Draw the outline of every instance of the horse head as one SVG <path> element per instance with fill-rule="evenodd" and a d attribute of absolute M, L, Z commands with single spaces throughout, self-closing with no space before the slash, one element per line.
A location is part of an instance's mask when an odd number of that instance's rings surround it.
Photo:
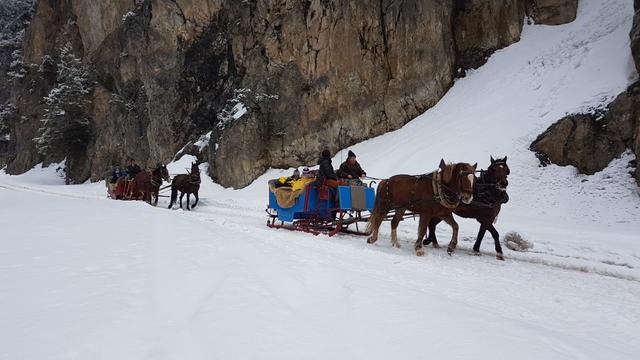
<path fill-rule="evenodd" d="M 495 183 L 496 189 L 504 192 L 507 188 L 508 184 L 507 176 L 510 174 L 510 170 L 507 164 L 507 155 L 502 159 L 494 159 L 491 155 L 490 159 L 491 163 L 486 172 L 486 175 L 490 182 Z"/>
<path fill-rule="evenodd" d="M 199 177 L 200 171 L 200 170 L 197 162 L 193 162 L 191 166 L 190 174 L 194 175 L 198 175 Z"/>
<path fill-rule="evenodd" d="M 164 164 L 158 163 L 155 170 L 153 172 L 154 176 L 156 176 L 168 182 L 171 182 L 168 170 Z"/>
<path fill-rule="evenodd" d="M 442 172 L 442 180 L 446 187 L 460 194 L 460 198 L 463 203 L 468 204 L 473 200 L 473 196 L 475 177 L 475 172 L 477 167 L 477 163 L 473 165 L 466 163 L 446 164 L 442 158 L 439 166 Z"/>

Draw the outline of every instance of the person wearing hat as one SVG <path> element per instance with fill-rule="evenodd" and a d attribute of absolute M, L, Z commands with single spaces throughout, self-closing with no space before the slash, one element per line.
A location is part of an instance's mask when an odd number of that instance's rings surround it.
<path fill-rule="evenodd" d="M 355 185 L 361 185 L 362 183 L 359 179 L 364 176 L 366 176 L 366 172 L 362 169 L 360 165 L 356 159 L 356 155 L 349 149 L 347 160 L 342 163 L 337 173 L 338 177 L 342 179 L 347 179 L 348 183 L 352 183 Z"/>

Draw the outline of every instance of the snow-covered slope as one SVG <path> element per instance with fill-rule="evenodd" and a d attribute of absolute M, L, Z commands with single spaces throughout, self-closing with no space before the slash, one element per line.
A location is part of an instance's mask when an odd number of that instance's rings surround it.
<path fill-rule="evenodd" d="M 0 359 L 194 359 L 461 358 L 637 359 L 640 355 L 640 204 L 638 188 L 625 167 L 632 156 L 628 153 L 594 176 L 577 176 L 573 168 L 540 167 L 527 145 L 549 125 L 567 113 L 593 107 L 620 93 L 635 76 L 627 40 L 633 8 L 628 0 L 581 0 L 577 21 L 563 26 L 525 26 L 520 42 L 494 54 L 485 66 L 460 80 L 436 106 L 401 129 L 352 147 L 370 176 L 385 177 L 398 173 L 424 173 L 436 167 L 439 160 L 477 162 L 486 168 L 490 155 L 510 157 L 510 202 L 504 206 L 496 227 L 502 233 L 518 231 L 535 245 L 531 252 L 517 253 L 505 249 L 506 262 L 497 262 L 493 256 L 467 256 L 478 225 L 461 219 L 461 250 L 450 257 L 442 250 L 428 248 L 426 257 L 417 259 L 411 250 L 417 224 L 409 219 L 400 225 L 401 250 L 390 248 L 387 223 L 376 246 L 367 245 L 363 238 L 347 236 L 327 238 L 265 228 L 266 180 L 291 171 L 271 170 L 243 191 L 224 189 L 206 180 L 202 185 L 201 202 L 194 212 L 172 211 L 143 204 L 105 200 L 104 184 L 64 186 L 53 168 L 37 169 L 18 177 L 0 175 L 1 214 L 0 263 Z M 187 156 L 170 166 L 171 173 L 184 172 L 191 159 Z M 492 255 L 492 240 L 486 237 L 482 251 Z M 450 232 L 445 226 L 437 232 L 445 244 Z"/>

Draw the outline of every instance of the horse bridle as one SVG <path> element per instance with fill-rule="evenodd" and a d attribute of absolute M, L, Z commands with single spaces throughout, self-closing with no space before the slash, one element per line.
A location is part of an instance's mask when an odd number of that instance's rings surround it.
<path fill-rule="evenodd" d="M 493 182 L 478 182 L 475 186 L 482 187 L 493 187 L 501 191 L 505 191 L 500 186 L 495 177 L 491 173 L 492 167 L 501 165 L 505 167 L 507 177 L 510 173 L 510 169 L 507 164 L 503 161 L 496 161 L 489 166 L 486 170 L 479 170 L 480 174 L 480 178 L 485 179 Z"/>

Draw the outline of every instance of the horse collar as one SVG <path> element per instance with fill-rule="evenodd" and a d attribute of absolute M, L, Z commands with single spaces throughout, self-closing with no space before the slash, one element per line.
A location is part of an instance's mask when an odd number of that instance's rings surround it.
<path fill-rule="evenodd" d="M 460 197 L 458 193 L 454 194 L 455 200 L 450 200 L 445 193 L 443 187 L 447 187 L 442 183 L 442 174 L 440 171 L 436 171 L 431 175 L 434 195 L 434 199 L 439 202 L 442 206 L 446 208 L 451 209 L 458 207 L 460 201 Z"/>

